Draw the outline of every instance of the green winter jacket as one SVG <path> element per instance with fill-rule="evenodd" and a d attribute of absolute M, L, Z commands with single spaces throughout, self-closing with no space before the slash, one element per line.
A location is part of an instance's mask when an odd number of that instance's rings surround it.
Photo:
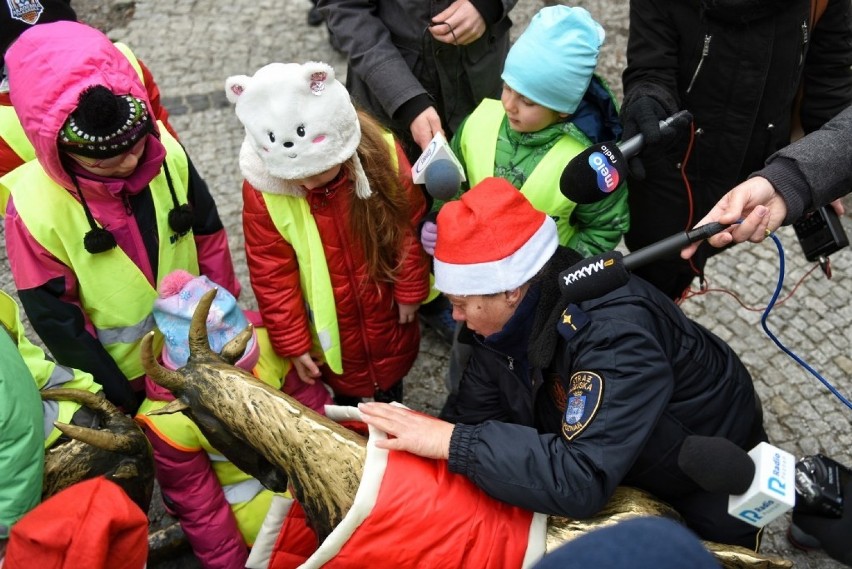
<path fill-rule="evenodd" d="M 608 87 L 597 77 L 590 87 L 586 99 L 594 99 L 601 102 L 594 105 L 589 103 L 580 107 L 577 114 L 569 120 L 557 123 L 534 133 L 519 133 L 510 128 L 503 111 L 496 141 L 482 140 L 484 144 L 495 144 L 493 176 L 505 178 L 518 188 L 522 188 L 532 173 L 548 152 L 564 137 L 570 137 L 586 146 L 606 139 L 616 133 L 620 134 L 620 124 L 615 131 L 612 122 L 618 119 L 612 113 L 616 109 Z M 570 235 L 567 241 L 561 244 L 574 249 L 586 257 L 614 249 L 630 226 L 626 183 L 622 186 L 605 199 L 596 203 L 575 205 L 567 222 L 576 229 L 570 233 L 562 231 L 560 235 Z M 462 143 L 469 116 L 451 140 L 451 148 L 467 171 L 466 159 Z M 582 110 L 584 129 L 579 128 L 577 118 Z M 500 102 L 486 100 L 480 105 L 494 105 Z M 433 205 L 433 211 L 437 211 L 442 203 L 437 201 Z M 559 180 L 555 179 L 553 184 L 556 189 Z M 595 125 L 593 130 L 587 125 Z"/>
<path fill-rule="evenodd" d="M 5 325 L 0 324 L 0 474 L 0 539 L 8 539 L 10 527 L 40 502 L 44 463 L 44 437 L 42 404 L 36 384 L 19 351 L 12 333 Z"/>

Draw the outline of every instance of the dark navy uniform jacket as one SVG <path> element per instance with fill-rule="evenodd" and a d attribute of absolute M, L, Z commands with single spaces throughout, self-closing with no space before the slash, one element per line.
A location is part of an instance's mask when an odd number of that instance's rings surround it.
<path fill-rule="evenodd" d="M 536 311 L 551 309 L 539 301 L 540 289 L 532 288 L 502 332 L 486 339 L 472 334 L 474 353 L 464 373 L 457 396 L 445 407 L 442 417 L 457 424 L 451 439 L 450 470 L 465 474 L 493 497 L 539 512 L 583 519 L 598 512 L 619 484 L 642 488 L 675 505 L 682 498 L 701 491 L 677 466 L 677 456 L 684 438 L 691 434 L 726 437 L 747 451 L 766 437 L 750 374 L 727 344 L 682 313 L 673 302 L 640 278 L 632 276 L 628 284 L 602 297 L 566 307 L 554 332 L 560 334 L 551 366 L 541 369 L 531 366 L 526 356 Z"/>

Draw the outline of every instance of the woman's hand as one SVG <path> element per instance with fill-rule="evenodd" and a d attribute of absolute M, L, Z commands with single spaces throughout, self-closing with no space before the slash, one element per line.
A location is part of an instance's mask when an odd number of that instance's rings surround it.
<path fill-rule="evenodd" d="M 371 402 L 358 404 L 363 421 L 395 438 L 376 441 L 376 446 L 382 449 L 407 451 L 418 456 L 436 459 L 448 459 L 450 442 L 454 425 L 427 415 L 397 406 L 384 403 Z"/>

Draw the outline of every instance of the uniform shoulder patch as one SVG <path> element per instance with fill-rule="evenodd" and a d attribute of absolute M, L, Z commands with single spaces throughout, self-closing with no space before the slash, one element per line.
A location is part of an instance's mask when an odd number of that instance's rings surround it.
<path fill-rule="evenodd" d="M 557 325 L 558 332 L 567 340 L 571 339 L 586 325 L 590 322 L 589 318 L 576 304 L 569 304 L 563 312 Z"/>
<path fill-rule="evenodd" d="M 567 384 L 567 398 L 565 410 L 562 420 L 562 435 L 567 441 L 571 441 L 583 432 L 593 421 L 602 403 L 604 391 L 604 382 L 602 376 L 589 371 L 578 371 L 572 375 Z"/>

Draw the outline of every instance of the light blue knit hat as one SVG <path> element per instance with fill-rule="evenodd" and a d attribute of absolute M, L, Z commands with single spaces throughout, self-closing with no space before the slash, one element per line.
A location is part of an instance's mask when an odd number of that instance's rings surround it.
<path fill-rule="evenodd" d="M 502 79 L 511 89 L 538 104 L 562 113 L 574 114 L 590 82 L 596 66 L 598 54 L 605 37 L 605 31 L 584 8 L 557 5 L 543 8 L 533 17 L 525 31 L 521 34 L 512 46 L 505 61 Z"/>
<path fill-rule="evenodd" d="M 191 320 L 199 301 L 204 294 L 213 289 L 218 289 L 209 311 L 206 323 L 209 343 L 212 350 L 219 353 L 227 342 L 248 326 L 249 322 L 233 295 L 203 275 L 197 277 L 183 270 L 175 270 L 164 277 L 158 287 L 159 297 L 154 301 L 153 310 L 154 321 L 164 336 L 162 356 L 164 365 L 169 369 L 177 369 L 186 365 L 190 353 L 188 340 Z M 259 345 L 254 331 L 244 353 L 235 365 L 249 371 L 256 365 L 259 357 Z"/>

